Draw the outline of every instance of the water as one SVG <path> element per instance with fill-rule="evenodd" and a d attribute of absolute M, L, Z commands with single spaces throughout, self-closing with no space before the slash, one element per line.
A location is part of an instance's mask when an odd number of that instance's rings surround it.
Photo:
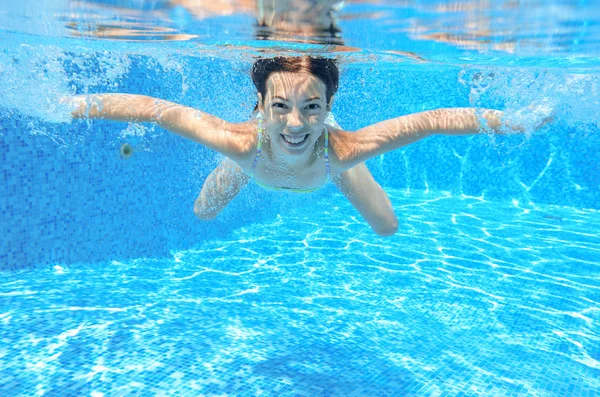
<path fill-rule="evenodd" d="M 274 11 L 248 2 L 206 4 L 176 1 L 96 1 L 84 3 L 65 1 L 7 3 L 0 7 L 0 191 L 0 234 L 5 241 L 0 252 L 0 394 L 59 396 L 257 396 L 600 396 L 600 181 L 598 96 L 599 9 L 595 2 L 389 2 L 344 4 L 334 17 L 337 34 L 314 30 L 306 37 L 282 22 L 258 29 L 255 24 Z M 193 218 L 192 205 L 205 177 L 222 157 L 153 126 L 102 121 L 72 123 L 58 99 L 67 94 L 91 92 L 132 92 L 173 100 L 232 121 L 247 120 L 256 98 L 247 76 L 253 57 L 265 53 L 299 54 L 307 51 L 339 58 L 343 76 L 333 111 L 342 126 L 352 129 L 404 114 L 442 107 L 480 106 L 502 109 L 527 127 L 525 134 L 508 136 L 434 137 L 367 162 L 371 171 L 389 194 L 400 223 L 397 235 L 380 239 L 332 185 L 312 195 L 278 194 L 250 185 L 215 221 L 204 223 Z M 532 126 L 551 109 L 556 120 L 537 132 Z M 299 26 L 319 18 L 300 12 Z M 120 156 L 124 143 L 134 149 L 130 158 Z M 338 2 L 322 2 L 326 6 L 340 8 Z"/>
<path fill-rule="evenodd" d="M 154 395 L 179 391 L 184 395 L 253 395 L 261 390 L 267 395 L 454 395 L 594 395 L 598 389 L 600 365 L 598 345 L 600 236 L 588 232 L 600 226 L 599 212 L 549 206 L 534 208 L 494 204 L 478 198 L 430 194 L 409 194 L 393 191 L 391 196 L 402 219 L 402 231 L 392 241 L 382 240 L 367 230 L 341 196 L 319 202 L 315 210 L 328 218 L 324 221 L 294 210 L 271 221 L 238 230 L 230 239 L 207 242 L 194 249 L 174 252 L 171 258 L 143 258 L 126 262 L 115 261 L 73 266 L 58 265 L 38 271 L 15 274 L 4 278 L 0 294 L 13 302 L 0 320 L 19 332 L 4 333 L 3 357 L 4 391 L 44 390 L 50 396 L 58 390 L 77 390 L 78 395 Z"/>

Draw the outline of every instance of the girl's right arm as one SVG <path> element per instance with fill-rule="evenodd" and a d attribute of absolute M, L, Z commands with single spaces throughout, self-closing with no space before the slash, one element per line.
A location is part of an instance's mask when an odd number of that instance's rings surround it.
<path fill-rule="evenodd" d="M 76 96 L 67 100 L 74 106 L 73 117 L 78 118 L 95 118 L 119 121 L 138 122 L 153 122 L 167 130 L 197 142 L 226 156 L 235 161 L 243 161 L 256 145 L 256 139 L 255 128 L 248 124 L 243 123 L 239 124 L 230 123 L 202 111 L 164 100 L 142 95 L 126 94 L 97 94 L 91 95 Z"/>
<path fill-rule="evenodd" d="M 206 179 L 199 195 L 194 204 L 194 212 L 201 220 L 210 220 L 215 218 L 239 193 L 246 185 L 250 178 L 239 165 L 226 157 L 209 175 Z"/>

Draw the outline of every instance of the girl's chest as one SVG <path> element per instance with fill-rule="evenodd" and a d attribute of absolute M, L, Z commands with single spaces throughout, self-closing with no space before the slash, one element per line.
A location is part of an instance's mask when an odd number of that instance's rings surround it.
<path fill-rule="evenodd" d="M 311 189 L 320 187 L 327 182 L 327 173 L 325 161 L 322 159 L 318 159 L 308 166 L 296 167 L 283 163 L 278 163 L 264 159 L 259 159 L 254 167 L 254 172 L 249 173 L 252 177 L 260 183 L 268 185 L 275 188 L 292 189 Z"/>

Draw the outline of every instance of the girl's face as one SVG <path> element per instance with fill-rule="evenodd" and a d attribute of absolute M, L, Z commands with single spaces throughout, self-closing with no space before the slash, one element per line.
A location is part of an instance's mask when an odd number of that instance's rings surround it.
<path fill-rule="evenodd" d="M 266 93 L 264 101 L 259 92 L 259 108 L 263 114 L 266 132 L 270 138 L 273 145 L 287 154 L 296 156 L 312 151 L 316 142 L 322 133 L 329 106 L 326 101 L 326 86 L 320 79 L 306 72 L 299 73 L 277 72 L 270 75 L 266 84 Z"/>

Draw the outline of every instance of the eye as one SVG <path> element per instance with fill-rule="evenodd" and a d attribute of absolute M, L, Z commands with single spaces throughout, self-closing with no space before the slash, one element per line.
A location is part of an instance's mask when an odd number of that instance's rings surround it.
<path fill-rule="evenodd" d="M 306 106 L 306 109 L 311 110 L 320 110 L 321 108 L 322 107 L 318 104 L 314 103 L 315 104 L 308 104 L 310 105 Z"/>
<path fill-rule="evenodd" d="M 273 103 L 272 106 L 273 108 L 282 109 L 287 109 L 287 105 L 283 104 L 285 103 L 275 102 L 277 103 Z"/>

